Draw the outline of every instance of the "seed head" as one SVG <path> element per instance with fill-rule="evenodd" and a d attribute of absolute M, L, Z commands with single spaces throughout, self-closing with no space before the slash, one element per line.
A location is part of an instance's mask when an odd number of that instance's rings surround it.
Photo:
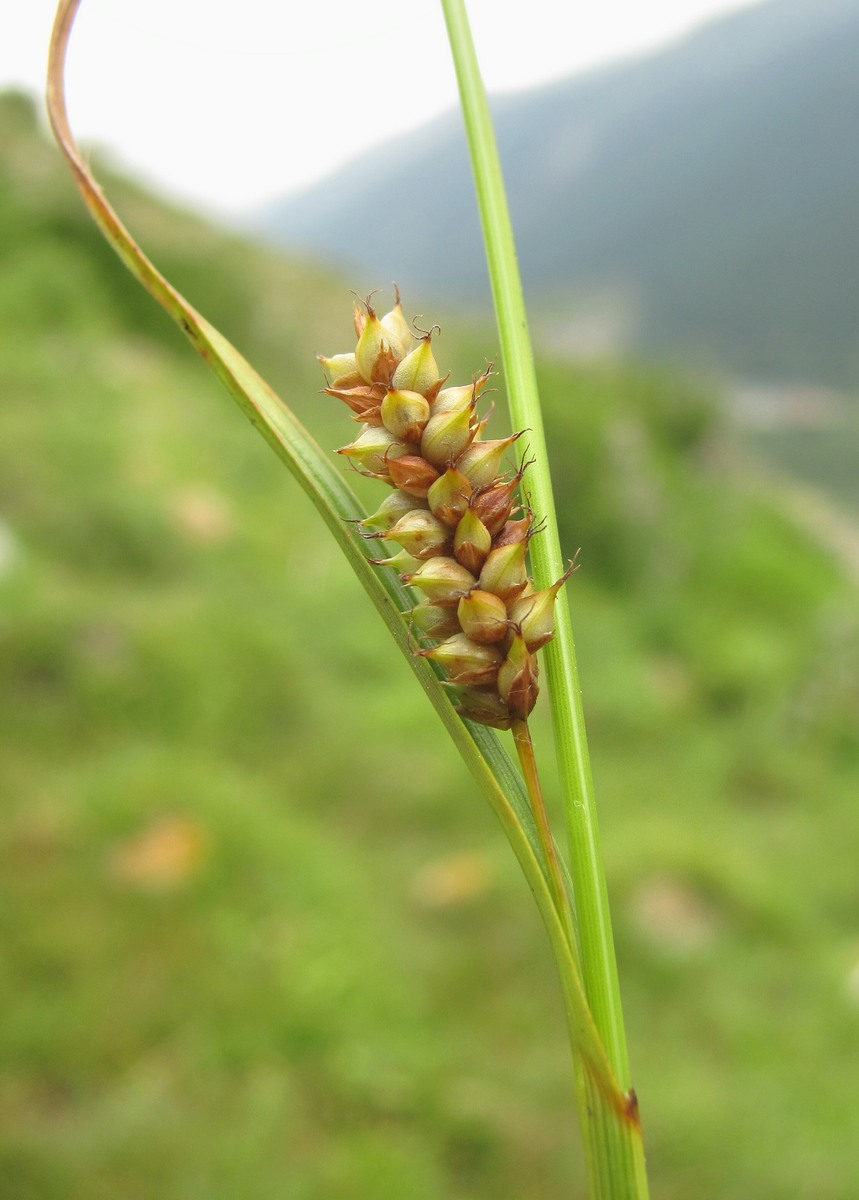
<path fill-rule="evenodd" d="M 483 374 L 479 376 L 469 385 L 451 387 L 440 390 L 433 403 L 433 412 L 438 414 L 461 406 L 475 403 L 492 373 L 492 367 L 487 367 Z"/>
<path fill-rule="evenodd" d="M 409 324 L 404 315 L 402 308 L 398 289 L 396 289 L 395 304 L 393 308 L 381 318 L 381 324 L 400 344 L 404 350 L 408 350 L 412 347 L 414 340 Z"/>
<path fill-rule="evenodd" d="M 554 605 L 557 594 L 570 572 L 568 572 L 547 589 L 517 598 L 510 606 L 509 613 L 512 625 L 517 627 L 528 649 L 532 653 L 539 649 L 554 637 Z"/>
<path fill-rule="evenodd" d="M 538 694 L 536 651 L 553 636 L 553 607 L 558 592 L 569 572 L 549 588 L 535 592 L 526 571 L 529 540 L 538 531 L 529 508 L 518 497 L 526 462 L 514 471 L 505 462 L 520 433 L 489 441 L 482 436 L 490 415 L 477 416 L 476 403 L 492 372 L 490 367 L 467 385 L 445 386 L 432 347 L 432 332 L 416 337 L 405 319 L 397 293 L 395 307 L 379 319 L 368 300 L 354 308 L 356 342 L 355 352 L 319 358 L 326 373 L 326 393 L 343 401 L 363 426 L 355 441 L 339 450 L 362 473 L 384 481 L 395 489 L 373 514 L 358 523 L 365 536 L 401 547 L 392 557 L 370 560 L 393 569 L 425 598 L 408 613 L 411 628 L 424 646 L 415 652 L 442 666 L 456 695 L 458 710 L 466 719 L 505 730 L 529 715 Z"/>
<path fill-rule="evenodd" d="M 420 561 L 406 551 L 401 549 L 397 554 L 386 558 L 373 558 L 369 560 L 375 565 L 383 567 L 389 567 L 399 572 L 402 579 L 404 575 L 409 575 L 418 569 L 421 565 Z"/>
<path fill-rule="evenodd" d="M 511 727 L 513 719 L 507 704 L 501 697 L 496 687 L 481 687 L 467 686 L 458 688 L 458 710 L 460 715 L 472 721 L 506 731 Z"/>

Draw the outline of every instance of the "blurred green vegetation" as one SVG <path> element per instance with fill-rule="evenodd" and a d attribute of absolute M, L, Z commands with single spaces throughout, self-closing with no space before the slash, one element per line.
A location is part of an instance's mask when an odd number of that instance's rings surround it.
<path fill-rule="evenodd" d="M 103 247 L 27 103 L 9 96 L 0 107 L 0 901 L 0 1197 L 4 1200 L 361 1200 L 373 1196 L 466 1200 L 583 1195 L 567 1051 L 551 960 L 531 901 L 501 834 L 307 501 L 170 325 Z M 783 516 L 764 485 L 733 467 L 731 438 L 706 395 L 679 378 L 629 367 L 578 370 L 547 363 L 541 369 L 566 546 L 582 560 L 571 585 L 633 1060 L 656 1195 L 671 1200 L 845 1198 L 859 1191 L 854 1099 L 859 1033 L 857 596 L 838 564 Z M 262 370 L 326 446 L 349 440 L 347 412 L 322 396 L 314 353 L 343 350 L 350 340 L 347 286 L 309 265 L 277 259 L 110 179 L 109 193 L 158 264 Z M 493 347 L 459 340 L 452 325 L 439 343 L 439 357 L 467 378 Z M 545 711 L 537 727 L 554 791 Z"/>
<path fill-rule="evenodd" d="M 859 407 L 850 396 L 829 419 L 815 425 L 792 427 L 788 424 L 749 431 L 748 438 L 750 444 L 788 478 L 810 484 L 851 514 L 854 522 L 859 518 Z"/>

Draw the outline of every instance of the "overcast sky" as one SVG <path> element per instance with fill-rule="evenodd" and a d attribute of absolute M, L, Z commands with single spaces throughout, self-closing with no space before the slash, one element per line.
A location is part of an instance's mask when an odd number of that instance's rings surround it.
<path fill-rule="evenodd" d="M 234 4 L 213 0 L 84 0 L 72 37 L 68 70 L 70 117 L 77 136 L 109 148 L 118 162 L 167 193 L 221 214 L 236 213 L 316 180 L 377 142 L 418 125 L 457 102 L 440 5 L 434 0 L 243 0 Z M 496 92 L 518 90 L 660 46 L 714 16 L 760 0 L 582 0 L 468 1 L 478 54 L 488 89 Z M 54 0 L 16 0 L 0 18 L 0 87 L 18 83 L 41 93 Z"/>

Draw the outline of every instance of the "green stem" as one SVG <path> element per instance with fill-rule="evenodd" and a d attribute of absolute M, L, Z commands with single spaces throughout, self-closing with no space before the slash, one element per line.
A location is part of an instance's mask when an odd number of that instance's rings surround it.
<path fill-rule="evenodd" d="M 513 426 L 529 429 L 529 446 L 536 460 L 527 481 L 533 507 L 546 521 L 545 533 L 530 544 L 536 587 L 547 587 L 564 572 L 564 562 L 560 548 L 548 456 L 526 314 L 505 190 L 489 108 L 477 61 L 463 0 L 441 0 L 456 69 L 485 243 Z M 576 943 L 586 995 L 609 1060 L 623 1087 L 628 1087 L 628 1059 L 605 878 L 603 868 L 579 680 L 568 604 L 562 592 L 556 604 L 556 638 L 545 650 L 560 776 L 562 781 L 574 895 Z M 648 1193 L 640 1135 L 632 1131 L 632 1123 L 619 1123 L 598 1100 L 592 1104 L 579 1104 L 588 1148 L 593 1195 L 604 1197 L 645 1197 Z M 630 1092 L 630 1110 L 635 1106 L 634 1093 Z"/>

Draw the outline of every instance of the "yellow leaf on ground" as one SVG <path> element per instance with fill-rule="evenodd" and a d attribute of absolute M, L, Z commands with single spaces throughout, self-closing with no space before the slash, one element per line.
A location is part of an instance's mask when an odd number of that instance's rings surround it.
<path fill-rule="evenodd" d="M 122 883 L 146 889 L 167 890 L 182 885 L 198 873 L 205 859 L 208 840 L 203 825 L 189 817 L 171 815 L 163 817 L 116 846 L 109 857 L 108 872 Z"/>
<path fill-rule="evenodd" d="M 425 908 L 442 908 L 467 902 L 482 896 L 490 889 L 492 882 L 492 872 L 487 855 L 479 852 L 460 852 L 432 860 L 419 869 L 413 880 L 412 895 Z"/>

